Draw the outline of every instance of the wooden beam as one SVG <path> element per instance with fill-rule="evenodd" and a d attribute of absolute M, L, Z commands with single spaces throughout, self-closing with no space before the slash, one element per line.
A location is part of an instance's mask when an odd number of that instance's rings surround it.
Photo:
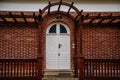
<path fill-rule="evenodd" d="M 61 3 L 62 5 L 62 0 L 60 0 L 59 6 L 58 9 L 58 13 L 60 11 Z"/>
<path fill-rule="evenodd" d="M 35 11 L 33 14 L 34 22 L 37 23 L 35 15 Z"/>
<path fill-rule="evenodd" d="M 113 16 L 112 12 L 109 16 L 109 18 L 112 18 L 112 14 Z"/>
<path fill-rule="evenodd" d="M 39 10 L 39 14 L 42 14 L 42 10 L 40 8 Z"/>
<path fill-rule="evenodd" d="M 102 15 L 99 13 L 95 18 L 91 19 L 92 20 L 88 23 L 90 24 L 97 18 L 98 18 Z"/>
<path fill-rule="evenodd" d="M 111 24 L 105 23 L 100 23 L 102 24 L 94 23 L 91 24 L 87 23 L 81 23 L 78 25 L 87 25 L 96 26 L 100 25 L 98 26 L 120 26 L 119 22 L 115 23 L 109 23 Z"/>
<path fill-rule="evenodd" d="M 100 12 L 97 17 L 96 15 L 97 19 L 98 18 L 102 15 L 101 14 Z"/>
<path fill-rule="evenodd" d="M 72 2 L 69 9 L 68 10 L 67 14 L 69 14 L 70 11 L 74 3 L 75 2 Z"/>
<path fill-rule="evenodd" d="M 0 25 L 10 25 L 8 24 L 17 25 L 25 25 L 26 23 L 22 22 L 18 22 L 16 23 L 12 21 L 7 22 L 8 23 L 6 24 L 6 22 L 1 21 L 0 20 Z M 27 26 L 28 25 L 38 25 L 33 22 L 27 22 Z"/>
<path fill-rule="evenodd" d="M 51 2 L 49 0 L 49 4 L 48 13 L 49 15 L 50 13 Z"/>
<path fill-rule="evenodd" d="M 6 24 L 7 22 L 7 21 L 0 13 L 0 17 Z"/>
<path fill-rule="evenodd" d="M 90 24 L 96 19 L 94 18 L 92 19 L 91 20 L 89 23 Z"/>
<path fill-rule="evenodd" d="M 14 18 L 11 12 L 9 12 L 9 15 L 13 18 L 14 22 L 18 23 L 17 22 L 17 21 L 15 17 Z"/>
<path fill-rule="evenodd" d="M 81 15 L 80 23 L 81 22 L 85 21 L 84 20 L 84 15 Z"/>
<path fill-rule="evenodd" d="M 99 24 L 103 23 L 101 22 L 105 20 L 106 19 L 102 19 L 97 23 Z"/>
<path fill-rule="evenodd" d="M 100 13 L 96 16 L 91 16 L 89 15 L 88 17 L 84 17 L 84 19 L 94 19 L 92 18 L 101 19 L 120 19 L 120 16 L 112 16 L 112 14 L 111 14 L 107 16 L 101 16 Z M 87 16 L 87 15 L 86 14 L 86 16 Z M 98 17 L 98 15 L 99 15 L 99 16 Z"/>
<path fill-rule="evenodd" d="M 89 13 L 87 13 L 85 17 L 86 18 L 88 18 L 89 17 Z"/>
<path fill-rule="evenodd" d="M 76 14 L 78 15 L 74 18 L 74 20 L 78 20 L 76 19 L 82 14 L 83 10 L 82 10 L 78 13 L 80 14 Z"/>
<path fill-rule="evenodd" d="M 109 23 L 111 24 L 105 23 L 100 23 L 102 24 L 94 23 L 91 24 L 87 23 L 81 23 L 78 25 L 86 25 L 99 26 L 97 25 L 102 26 L 118 26 L 119 28 L 120 24 L 119 25 L 120 21 L 116 22 L 118 23 Z M 0 25 L 8 25 L 10 24 L 17 25 L 26 25 L 26 23 L 22 22 L 14 23 L 16 22 L 11 21 L 7 22 L 8 23 L 6 24 L 7 23 L 2 21 L 0 21 Z M 27 25 L 38 25 L 33 22 L 27 22 Z"/>
<path fill-rule="evenodd" d="M 25 17 L 23 12 L 21 12 L 21 14 L 25 22 L 26 24 L 27 22 L 27 21 Z"/>
<path fill-rule="evenodd" d="M 92 18 L 101 19 L 114 19 L 112 18 L 116 19 L 120 19 L 120 16 L 111 16 L 113 17 L 107 16 L 98 16 L 100 17 L 96 16 L 91 16 L 85 17 L 84 15 L 84 20 L 87 19 L 94 19 Z"/>
<path fill-rule="evenodd" d="M 83 21 L 84 16 L 82 14 L 79 19 L 80 20 L 76 20 L 76 23 L 74 24 L 79 25 L 80 22 L 81 24 L 84 20 Z"/>
<path fill-rule="evenodd" d="M 88 18 L 89 14 L 88 12 L 86 15 L 82 15 L 82 21 L 81 19 L 82 22 L 86 19 Z"/>
<path fill-rule="evenodd" d="M 13 18 L 23 18 L 23 16 L 21 15 L 12 15 Z M 3 15 L 1 14 L 2 17 L 7 18 L 11 18 L 11 16 L 9 15 Z M 33 15 L 25 15 L 26 18 L 33 18 Z M 37 17 L 37 16 L 36 15 L 36 17 Z"/>
<path fill-rule="evenodd" d="M 109 24 L 113 22 L 113 21 L 117 19 L 112 19 L 107 23 Z"/>
<path fill-rule="evenodd" d="M 39 13 L 38 18 L 39 20 L 42 19 L 42 11 L 43 10 L 39 9 Z"/>

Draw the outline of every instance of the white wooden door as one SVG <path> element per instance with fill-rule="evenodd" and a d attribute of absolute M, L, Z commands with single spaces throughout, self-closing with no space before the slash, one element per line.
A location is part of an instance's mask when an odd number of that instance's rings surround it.
<path fill-rule="evenodd" d="M 61 45 L 58 51 L 59 55 L 59 60 L 58 58 L 59 62 L 58 60 L 59 64 L 59 69 L 70 69 L 70 40 L 69 35 L 67 35 L 63 34 L 65 35 L 60 35 L 59 38 L 59 44 Z"/>
<path fill-rule="evenodd" d="M 46 69 L 70 69 L 70 33 L 69 29 L 65 24 L 59 23 L 55 23 L 51 25 L 50 24 L 50 28 L 49 26 L 46 33 Z"/>

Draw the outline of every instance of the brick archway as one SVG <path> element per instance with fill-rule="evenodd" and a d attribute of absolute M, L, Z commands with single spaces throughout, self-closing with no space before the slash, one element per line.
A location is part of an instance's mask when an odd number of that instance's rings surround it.
<path fill-rule="evenodd" d="M 71 34 L 72 34 L 70 38 L 71 38 L 70 45 L 72 46 L 72 45 L 76 46 L 76 40 L 77 36 L 74 35 L 76 35 L 76 31 L 77 29 L 75 28 L 79 27 L 77 25 L 79 22 L 80 17 L 82 14 L 83 10 L 79 11 L 79 9 L 78 9 L 73 5 L 74 3 L 73 1 L 71 4 L 64 2 L 62 2 L 62 0 L 59 2 L 51 3 L 50 1 L 49 3 L 46 7 L 41 10 L 39 10 L 39 25 L 38 23 L 40 33 L 40 37 L 44 37 L 40 39 L 41 43 L 40 41 L 40 48 L 41 48 L 40 50 L 42 51 L 39 51 L 44 53 L 39 54 L 42 58 L 43 56 L 43 58 L 45 61 L 45 57 L 42 55 L 45 54 L 45 46 L 44 44 L 47 44 L 45 43 L 46 39 L 45 41 L 45 35 L 46 29 L 48 25 L 54 22 L 61 22 L 65 23 L 69 26 L 71 30 Z M 77 69 L 78 63 L 77 58 L 75 58 L 77 54 L 77 47 L 73 48 L 71 47 L 71 52 L 73 56 L 72 57 L 73 60 L 71 61 L 73 61 L 72 64 L 74 71 L 74 72 L 77 77 L 78 73 L 77 73 L 78 71 L 78 67 Z M 63 11 L 59 8 L 61 8 L 61 6 L 67 6 L 69 8 L 68 11 Z M 51 7 L 55 7 L 53 6 L 58 6 L 58 9 L 57 9 L 53 11 L 52 12 Z M 74 15 L 70 14 L 70 10 L 72 9 L 74 10 L 76 14 Z M 44 62 L 45 62 L 44 60 L 41 65 L 41 66 L 45 67 Z M 43 44 L 41 44 L 42 42 Z M 43 48 L 44 50 L 42 50 Z"/>

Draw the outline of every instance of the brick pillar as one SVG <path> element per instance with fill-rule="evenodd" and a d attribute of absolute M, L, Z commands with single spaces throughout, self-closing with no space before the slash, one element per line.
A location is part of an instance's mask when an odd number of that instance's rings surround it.
<path fill-rule="evenodd" d="M 75 77 L 78 77 L 78 58 L 77 55 L 78 57 L 77 47 L 78 49 L 78 45 L 77 42 L 78 44 L 77 38 L 78 30 L 78 26 L 76 26 L 74 30 L 74 41 L 75 45 L 74 54 L 74 67 Z"/>
<path fill-rule="evenodd" d="M 82 40 L 82 36 L 83 28 L 82 24 L 79 28 L 79 36 L 78 34 L 79 41 L 78 39 L 79 43 L 79 47 L 78 52 L 79 52 L 78 55 L 78 59 L 79 73 L 79 80 L 84 80 L 84 55 L 82 51 L 82 43 L 83 45 Z"/>
<path fill-rule="evenodd" d="M 38 54 L 37 58 L 38 72 L 38 80 L 42 80 L 42 72 L 43 66 L 42 68 L 43 64 L 43 60 L 42 49 L 42 44 L 41 43 L 42 39 L 41 41 L 42 37 L 42 25 L 43 27 L 42 23 L 43 24 L 42 20 L 40 20 L 38 26 L 38 35 L 39 33 L 38 38 L 39 43 L 38 48 Z"/>
<path fill-rule="evenodd" d="M 42 60 L 43 62 L 42 57 L 38 57 L 37 60 L 38 73 L 38 80 L 42 80 L 42 65 L 43 63 L 42 64 Z"/>
<path fill-rule="evenodd" d="M 85 56 L 81 55 L 78 57 L 79 69 L 79 80 L 84 80 L 84 57 Z"/>

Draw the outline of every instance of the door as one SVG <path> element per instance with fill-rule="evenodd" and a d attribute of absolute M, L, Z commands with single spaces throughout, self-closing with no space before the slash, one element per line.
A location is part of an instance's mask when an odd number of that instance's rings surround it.
<path fill-rule="evenodd" d="M 70 32 L 68 27 L 66 27 L 68 26 L 62 23 L 53 23 L 55 24 L 51 24 L 48 28 L 46 34 L 46 69 L 70 69 Z"/>

